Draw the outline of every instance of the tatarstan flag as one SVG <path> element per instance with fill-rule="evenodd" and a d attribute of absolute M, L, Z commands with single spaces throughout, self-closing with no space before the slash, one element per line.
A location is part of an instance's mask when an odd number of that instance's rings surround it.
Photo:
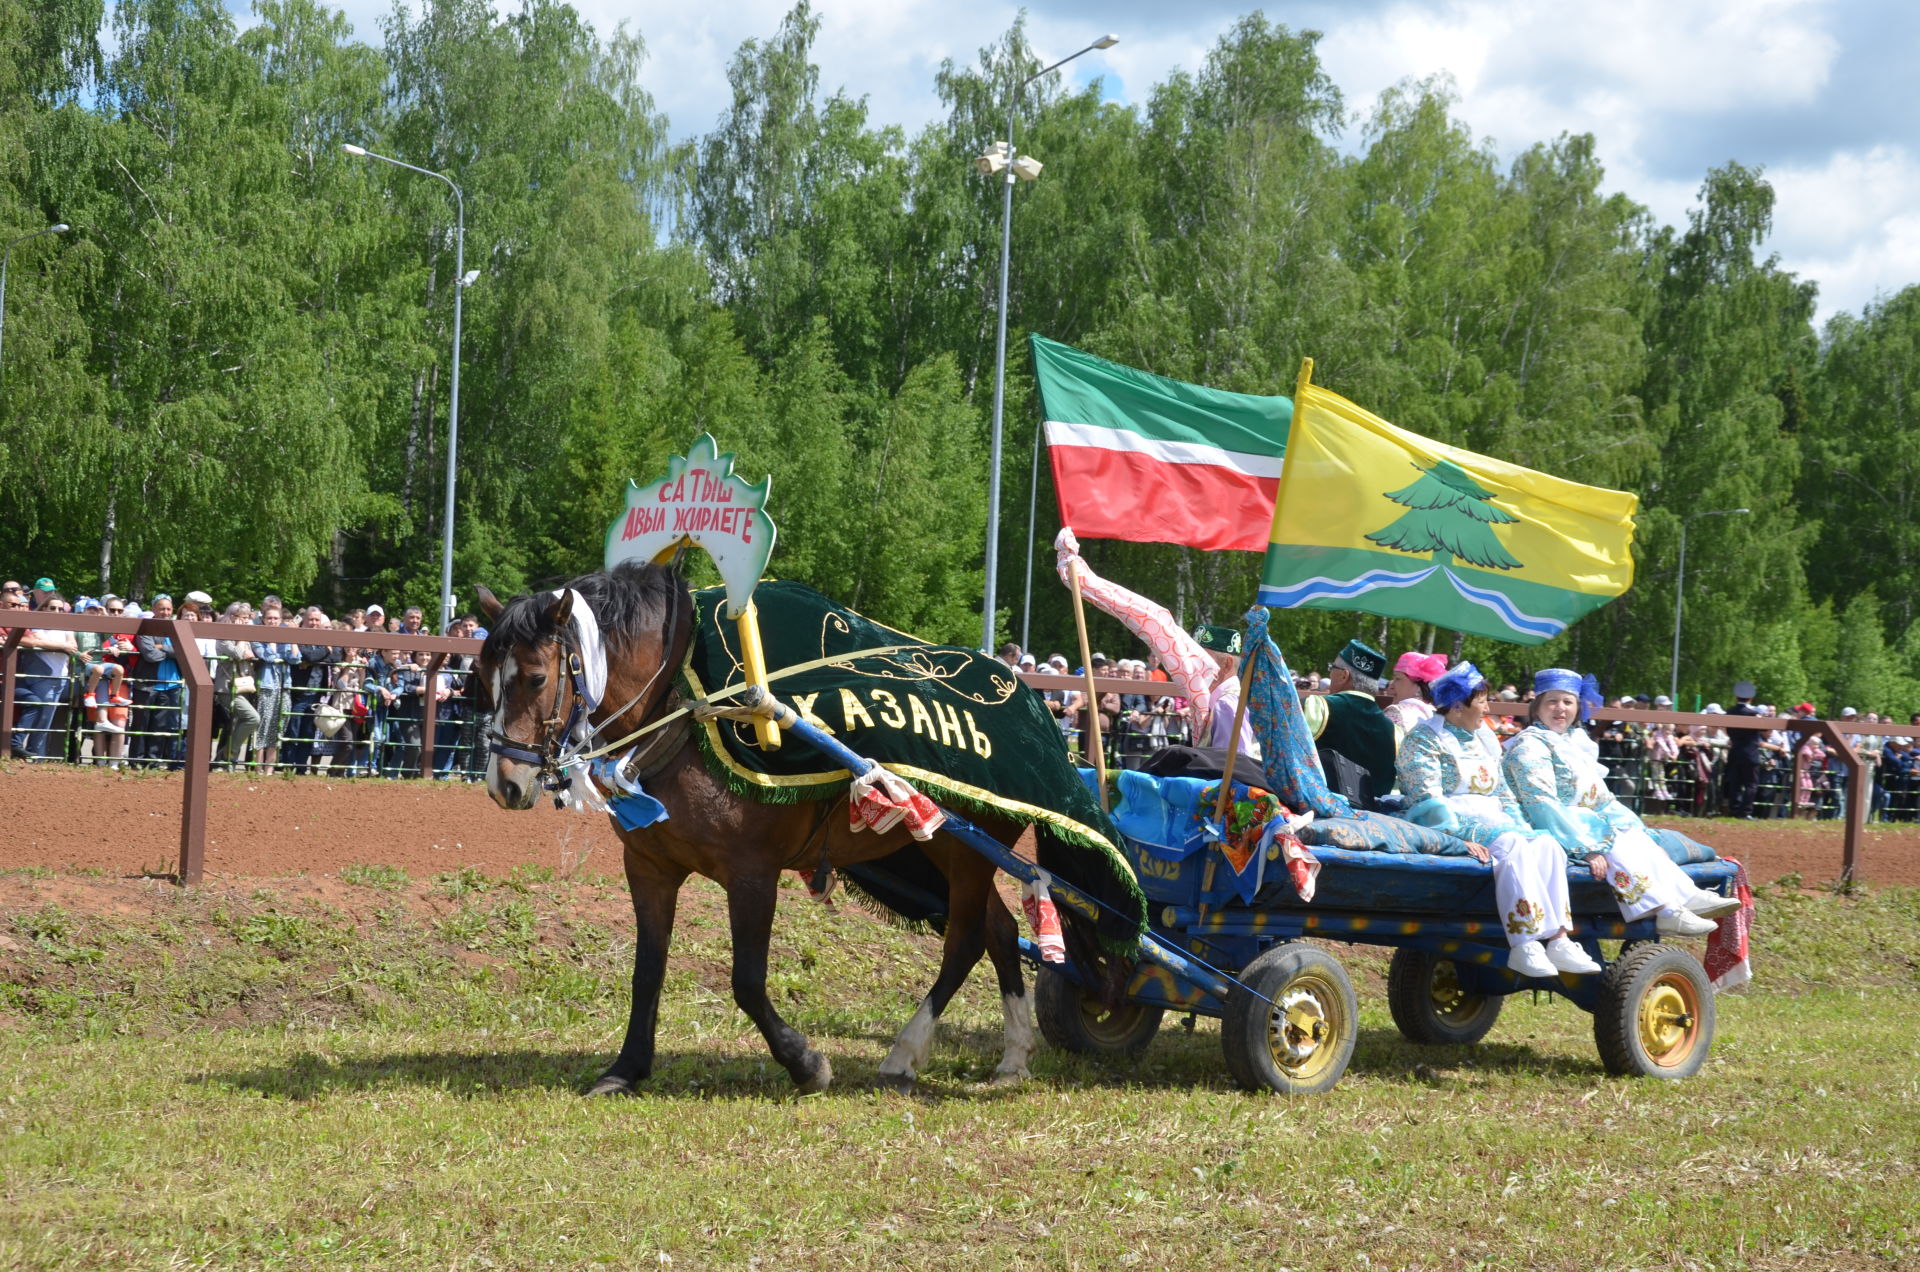
<path fill-rule="evenodd" d="M 1182 544 L 1196 548 L 1265 551 L 1293 408 L 1290 399 L 1219 391 L 1169 379 L 1103 359 L 1034 334 L 1031 343 L 1061 521 L 1080 537 Z"/>

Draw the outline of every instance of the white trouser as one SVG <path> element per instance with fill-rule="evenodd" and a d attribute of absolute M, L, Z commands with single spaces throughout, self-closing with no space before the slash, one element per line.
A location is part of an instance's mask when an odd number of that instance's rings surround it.
<path fill-rule="evenodd" d="M 1507 831 L 1497 836 L 1487 845 L 1492 859 L 1497 905 L 1510 945 L 1517 946 L 1572 929 L 1566 872 L 1567 858 L 1555 840 L 1546 835 Z"/>
<path fill-rule="evenodd" d="M 1703 892 L 1644 830 L 1632 829 L 1618 832 L 1604 854 L 1608 864 L 1608 883 L 1618 903 L 1623 919 L 1631 921 L 1657 911 L 1682 909 Z"/>

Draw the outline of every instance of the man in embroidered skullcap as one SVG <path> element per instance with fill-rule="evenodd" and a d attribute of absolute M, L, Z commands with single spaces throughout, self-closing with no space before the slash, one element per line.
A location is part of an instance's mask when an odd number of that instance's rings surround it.
<path fill-rule="evenodd" d="M 1197 741 L 1198 745 L 1224 750 L 1234 745 L 1233 722 L 1240 698 L 1239 661 L 1243 650 L 1242 637 L 1238 629 L 1218 624 L 1200 624 L 1192 632 L 1194 639 L 1211 654 L 1222 673 L 1212 686 L 1210 728 L 1206 737 Z M 1242 721 L 1237 750 L 1256 761 L 1263 757 L 1249 717 Z"/>
<path fill-rule="evenodd" d="M 1471 662 L 1461 662 L 1431 684 L 1434 715 L 1409 731 L 1396 759 L 1401 789 L 1411 803 L 1407 818 L 1483 846 L 1492 863 L 1497 911 L 1510 946 L 1508 967 L 1526 977 L 1551 977 L 1557 972 L 1594 975 L 1602 969 L 1570 936 L 1571 920 L 1565 855 L 1553 837 L 1534 830 L 1526 821 L 1503 772 L 1501 747 L 1487 723 L 1487 680 Z"/>
<path fill-rule="evenodd" d="M 1739 909 L 1739 901 L 1700 889 L 1650 837 L 1644 824 L 1608 789 L 1595 742 L 1584 729 L 1573 727 L 1603 702 L 1595 678 L 1557 667 L 1536 673 L 1530 725 L 1508 744 L 1503 771 L 1530 825 L 1553 836 L 1570 858 L 1584 863 L 1596 879 L 1612 888 L 1623 919 L 1630 922 L 1653 914 L 1660 934 L 1670 936 L 1704 936 L 1716 930 L 1711 918 Z"/>
<path fill-rule="evenodd" d="M 1350 760 L 1368 772 L 1375 796 L 1386 794 L 1395 785 L 1395 756 L 1398 740 L 1394 726 L 1376 701 L 1383 688 L 1387 664 L 1386 655 L 1356 639 L 1348 642 L 1331 664 L 1329 694 L 1306 698 L 1302 704 L 1306 720 L 1318 745 Z"/>

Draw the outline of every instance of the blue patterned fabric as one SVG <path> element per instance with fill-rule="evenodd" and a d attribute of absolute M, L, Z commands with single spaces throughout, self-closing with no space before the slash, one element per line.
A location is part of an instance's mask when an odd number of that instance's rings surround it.
<path fill-rule="evenodd" d="M 1369 812 L 1357 812 L 1350 817 L 1318 819 L 1295 833 L 1301 842 L 1311 847 L 1334 847 L 1348 850 L 1410 855 L 1469 857 L 1468 844 L 1454 836 L 1407 821 Z"/>
<path fill-rule="evenodd" d="M 1662 828 L 1646 827 L 1648 833 L 1676 864 L 1683 865 L 1707 863 L 1719 860 L 1714 849 L 1693 839 L 1679 831 Z"/>
<path fill-rule="evenodd" d="M 1318 818 L 1342 818 L 1354 815 L 1348 800 L 1328 788 L 1289 668 L 1268 635 L 1269 610 L 1258 605 L 1245 614 L 1251 660 L 1243 677 L 1249 717 L 1262 750 L 1266 774 L 1280 800 L 1294 811 L 1312 811 Z"/>

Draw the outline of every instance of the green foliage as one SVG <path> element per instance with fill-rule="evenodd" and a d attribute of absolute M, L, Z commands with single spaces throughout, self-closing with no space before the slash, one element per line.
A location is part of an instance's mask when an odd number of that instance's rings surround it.
<path fill-rule="evenodd" d="M 627 480 L 649 478 L 698 431 L 711 431 L 753 478 L 771 472 L 780 539 L 771 567 L 926 636 L 971 642 L 982 577 L 1003 185 L 973 176 L 971 157 L 1007 135 L 1046 162 L 1044 179 L 1012 188 L 1000 620 L 1044 650 L 1073 648 L 1073 618 L 1052 574 L 1050 513 L 1023 548 L 1029 481 L 1051 506 L 1022 334 L 1031 329 L 1154 371 L 1237 391 L 1288 394 L 1304 355 L 1320 381 L 1419 434 L 1641 497 L 1636 588 L 1546 647 L 1526 650 L 1362 614 L 1292 612 L 1275 625 L 1296 665 L 1316 666 L 1346 638 L 1467 654 L 1503 680 L 1569 661 L 1623 690 L 1666 686 L 1684 534 L 1681 698 L 1714 698 L 1748 675 L 1768 698 L 1906 711 L 1920 707 L 1920 287 L 1811 329 L 1814 289 L 1767 254 L 1774 193 L 1760 172 L 1735 162 L 1707 173 L 1686 224 L 1664 228 L 1606 179 L 1591 136 L 1544 138 L 1508 165 L 1459 118 L 1445 78 L 1397 84 L 1368 109 L 1350 156 L 1335 145 L 1354 117 L 1318 57 L 1318 35 L 1250 15 L 1234 23 L 1201 62 L 1119 106 L 1041 69 L 1022 17 L 969 64 L 945 62 L 932 79 L 944 114 L 914 136 L 871 116 L 857 89 L 822 84 L 814 56 L 822 18 L 806 0 L 730 62 L 730 105 L 703 138 L 670 147 L 641 31 L 599 32 L 558 0 L 435 0 L 396 7 L 369 41 L 321 0 L 257 0 L 246 29 L 220 0 L 0 0 L 0 233 L 10 238 L 64 219 L 74 232 L 20 242 L 10 261 L 0 422 L 0 559 L 84 591 L 300 595 L 327 604 L 425 602 L 437 588 L 449 436 L 454 300 L 464 266 L 454 577 L 462 601 L 480 581 L 505 594 L 593 568 Z M 1252 597 L 1257 559 L 1111 541 L 1085 545 L 1093 566 L 1196 621 L 1234 621 Z M 342 152 L 346 142 L 443 174 L 464 192 L 464 217 L 444 182 Z M 1128 648 L 1120 626 L 1093 615 L 1095 645 Z"/>

